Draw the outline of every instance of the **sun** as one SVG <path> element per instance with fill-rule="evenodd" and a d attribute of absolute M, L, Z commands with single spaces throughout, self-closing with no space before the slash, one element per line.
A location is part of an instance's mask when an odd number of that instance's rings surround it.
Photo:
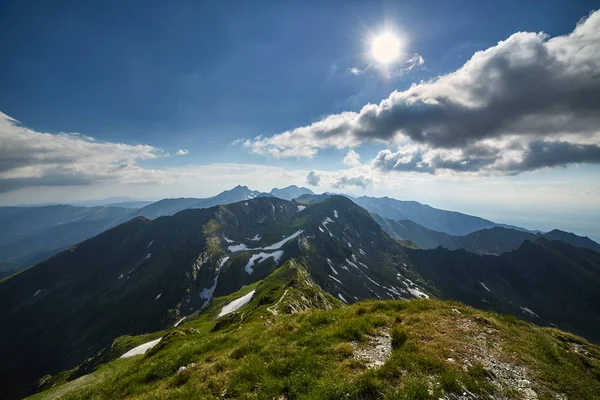
<path fill-rule="evenodd" d="M 374 38 L 372 42 L 372 54 L 374 58 L 378 61 L 383 64 L 388 64 L 400 57 L 400 51 L 401 43 L 398 37 L 390 33 L 384 33 Z"/>

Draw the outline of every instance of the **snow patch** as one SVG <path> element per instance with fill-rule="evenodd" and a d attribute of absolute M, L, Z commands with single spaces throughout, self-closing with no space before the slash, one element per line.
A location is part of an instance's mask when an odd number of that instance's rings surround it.
<path fill-rule="evenodd" d="M 365 254 L 366 256 L 366 252 L 361 248 L 359 248 L 359 253 L 364 256 Z"/>
<path fill-rule="evenodd" d="M 152 245 L 154 241 L 153 239 L 148 245 L 147 248 L 150 248 L 151 244 Z"/>
<path fill-rule="evenodd" d="M 257 254 L 252 255 L 249 260 L 245 267 L 245 271 L 249 274 L 253 274 L 253 267 L 255 264 L 259 264 L 271 257 L 273 257 L 276 265 L 284 254 L 283 250 L 279 250 L 274 252 L 270 253 L 261 252 Z"/>
<path fill-rule="evenodd" d="M 521 306 L 520 308 L 522 312 L 531 315 L 529 316 L 540 317 L 537 314 L 527 307 L 523 307 Z"/>
<path fill-rule="evenodd" d="M 150 258 L 152 254 L 150 253 L 148 253 L 144 259 L 145 260 L 146 260 Z"/>
<path fill-rule="evenodd" d="M 220 260 L 219 264 L 219 268 L 222 268 L 224 264 L 228 261 L 230 257 L 229 256 L 225 256 L 227 257 L 224 257 Z"/>
<path fill-rule="evenodd" d="M 161 299 L 160 298 L 162 295 L 162 293 L 160 293 L 155 297 L 155 300 Z"/>
<path fill-rule="evenodd" d="M 348 303 L 344 297 L 343 297 L 341 293 L 338 293 L 338 298 L 344 302 L 344 303 L 348 304 Z"/>
<path fill-rule="evenodd" d="M 307 206 L 299 205 L 297 207 L 297 212 L 299 212 L 303 211 L 306 207 Z"/>
<path fill-rule="evenodd" d="M 483 288 L 489 292 L 491 292 L 491 291 L 483 282 L 479 282 Z"/>
<path fill-rule="evenodd" d="M 179 326 L 187 317 L 183 317 L 175 323 L 174 326 L 175 327 Z"/>
<path fill-rule="evenodd" d="M 264 247 L 258 250 L 276 250 L 280 248 L 286 243 L 291 240 L 303 233 L 303 232 L 302 228 L 291 235 L 272 245 Z"/>
<path fill-rule="evenodd" d="M 218 283 L 218 279 L 220 274 L 220 270 L 230 257 L 226 256 L 228 257 L 223 257 L 219 262 L 217 273 L 217 274 L 214 279 L 213 284 L 210 288 L 204 288 L 200 294 L 200 297 L 206 300 L 205 304 L 204 305 L 208 304 L 211 300 L 213 296 L 214 291 L 216 288 Z"/>
<path fill-rule="evenodd" d="M 223 239 L 228 243 L 234 243 L 234 240 L 232 240 L 225 236 L 222 236 Z"/>
<path fill-rule="evenodd" d="M 357 265 L 346 258 L 346 262 L 351 266 L 352 266 L 357 269 L 359 269 Z"/>
<path fill-rule="evenodd" d="M 337 210 L 334 210 L 334 215 L 336 219 L 339 218 Z"/>
<path fill-rule="evenodd" d="M 329 277 L 340 284 L 342 284 L 342 282 L 338 279 L 335 277 L 331 275 L 328 275 Z"/>
<path fill-rule="evenodd" d="M 370 276 L 365 275 L 366 278 L 373 283 L 378 286 L 381 287 L 381 285 L 369 277 Z"/>
<path fill-rule="evenodd" d="M 231 252 L 247 251 L 268 250 L 277 250 L 281 248 L 284 244 L 298 236 L 303 233 L 302 228 L 291 235 L 287 237 L 285 237 L 280 241 L 271 245 L 263 247 L 257 248 L 249 248 L 244 244 L 240 244 L 228 246 L 228 250 Z"/>
<path fill-rule="evenodd" d="M 118 280 L 123 279 L 124 275 L 125 274 L 120 274 L 118 278 L 117 277 Z"/>
<path fill-rule="evenodd" d="M 38 290 L 34 293 L 33 297 L 35 297 L 40 293 L 41 293 L 42 290 L 40 290 L 42 289 Z"/>
<path fill-rule="evenodd" d="M 262 239 L 260 238 L 262 238 L 260 234 L 256 234 L 253 238 L 248 239 L 248 240 L 253 241 L 258 241 Z"/>
<path fill-rule="evenodd" d="M 347 242 L 348 246 L 348 247 L 352 248 L 352 244 L 349 242 Z"/>
<path fill-rule="evenodd" d="M 245 244 L 238 244 L 236 245 L 228 246 L 228 250 L 231 252 L 237 252 L 247 250 L 251 250 L 253 249 L 249 249 Z"/>
<path fill-rule="evenodd" d="M 121 356 L 120 358 L 126 358 L 133 357 L 133 356 L 145 354 L 147 351 L 155 346 L 161 341 L 162 337 L 161 338 L 145 343 L 130 350 Z"/>
<path fill-rule="evenodd" d="M 252 291 L 245 295 L 231 302 L 224 306 L 220 312 L 217 317 L 221 317 L 236 311 L 245 305 L 249 303 L 253 296 L 256 290 L 252 290 Z"/>

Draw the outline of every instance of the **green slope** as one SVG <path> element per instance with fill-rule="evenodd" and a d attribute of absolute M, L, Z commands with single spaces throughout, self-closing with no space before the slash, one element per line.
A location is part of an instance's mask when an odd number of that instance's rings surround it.
<path fill-rule="evenodd" d="M 540 328 L 513 318 L 476 310 L 457 303 L 432 300 L 396 301 L 365 301 L 346 307 L 320 290 L 299 263 L 290 261 L 264 280 L 225 297 L 217 299 L 197 317 L 160 335 L 164 335 L 160 343 L 143 355 L 108 361 L 86 375 L 67 381 L 68 372 L 47 380 L 47 389 L 31 399 L 110 399 L 125 398 L 148 399 L 387 399 L 498 398 L 512 399 L 537 398 L 600 399 L 600 349 L 582 339 L 552 328 Z M 252 300 L 234 313 L 220 318 L 216 317 L 224 305 L 247 294 L 255 289 Z M 115 358 L 132 346 L 119 346 L 117 340 Z"/>

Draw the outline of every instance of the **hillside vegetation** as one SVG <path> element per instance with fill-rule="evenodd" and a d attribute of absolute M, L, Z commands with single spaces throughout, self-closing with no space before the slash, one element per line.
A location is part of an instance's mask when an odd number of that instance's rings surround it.
<path fill-rule="evenodd" d="M 369 300 L 346 306 L 323 292 L 312 281 L 303 266 L 291 260 L 266 279 L 225 297 L 215 299 L 205 311 L 180 326 L 160 333 L 162 340 L 145 354 L 125 359 L 115 358 L 142 341 L 118 339 L 112 346 L 114 359 L 100 366 L 90 374 L 66 381 L 76 370 L 46 379 L 45 390 L 31 399 L 114 399 L 119 398 L 152 399 L 389 399 L 595 399 L 600 398 L 600 349 L 580 338 L 552 328 L 540 328 L 514 318 L 477 310 L 457 303 L 426 299 L 385 301 Z M 232 314 L 217 318 L 223 306 L 255 290 L 251 301 Z M 155 335 L 144 337 L 143 341 L 154 339 Z"/>

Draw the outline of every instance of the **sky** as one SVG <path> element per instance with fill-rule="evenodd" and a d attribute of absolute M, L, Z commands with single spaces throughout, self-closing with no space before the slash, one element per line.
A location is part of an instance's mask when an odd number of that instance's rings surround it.
<path fill-rule="evenodd" d="M 261 191 L 296 184 L 315 190 L 413 200 L 534 229 L 563 229 L 600 239 L 600 19 L 600 1 L 538 1 L 502 2 L 449 0 L 388 2 L 154 1 L 140 2 L 0 1 L 0 205 L 69 202 L 119 196 L 146 199 L 211 196 L 240 183 Z M 397 57 L 387 64 L 373 55 L 373 44 L 384 33 L 396 38 Z"/>

